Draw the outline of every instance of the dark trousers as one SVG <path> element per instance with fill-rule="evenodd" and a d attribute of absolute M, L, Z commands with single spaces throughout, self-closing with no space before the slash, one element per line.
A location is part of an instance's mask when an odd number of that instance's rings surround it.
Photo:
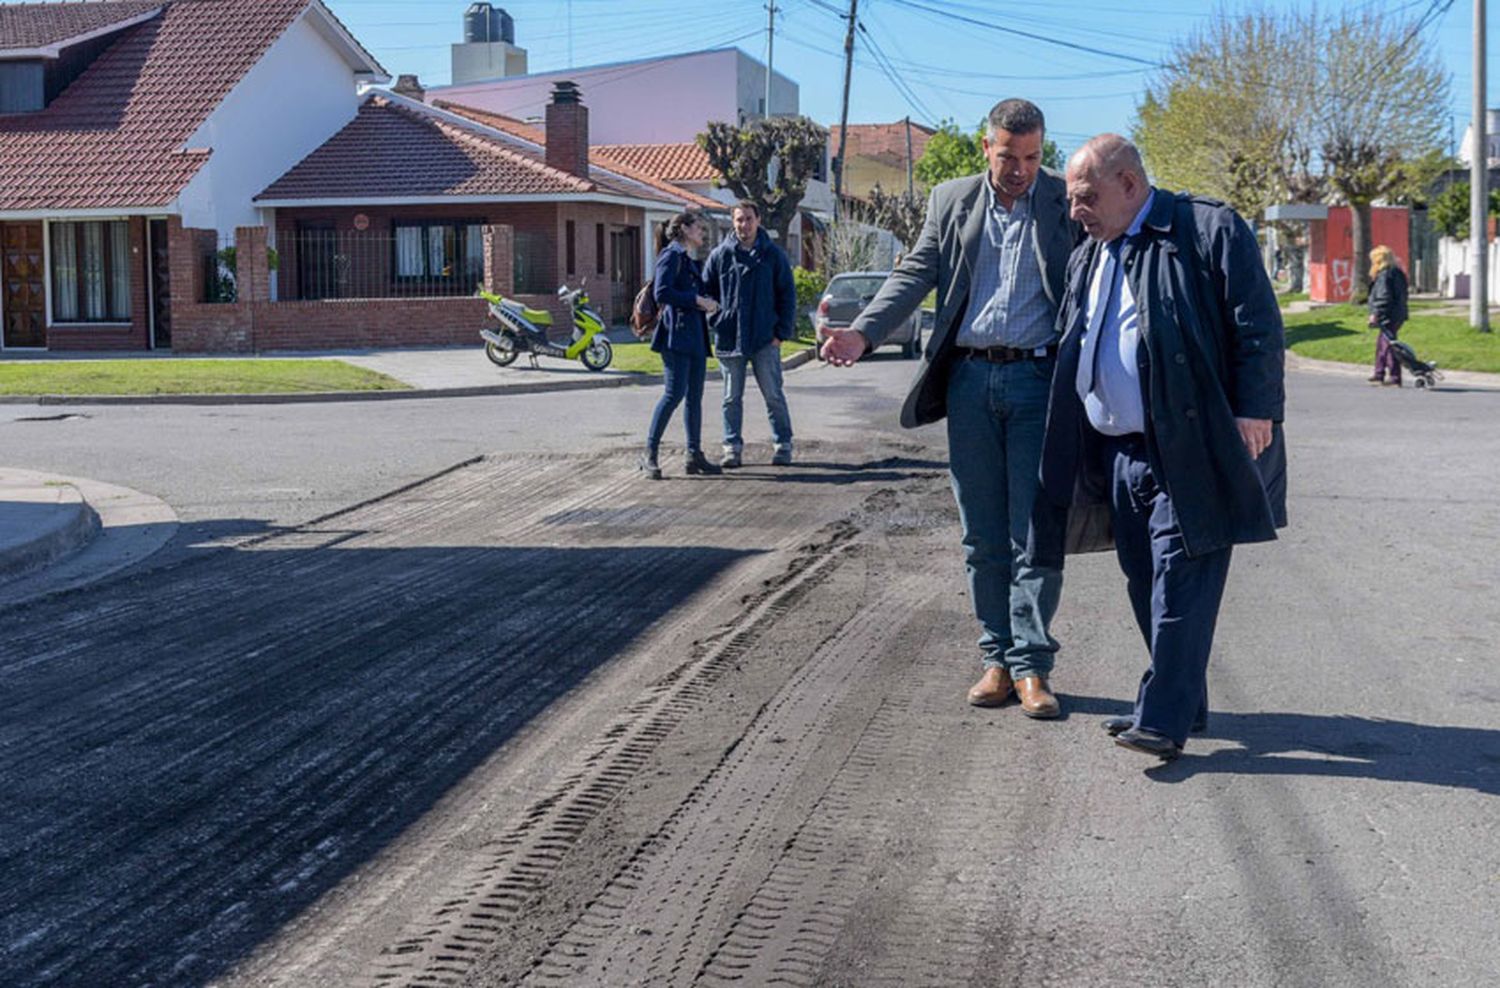
<path fill-rule="evenodd" d="M 686 401 L 684 415 L 688 452 L 701 450 L 702 406 L 706 375 L 706 356 L 665 351 L 661 354 L 664 372 L 664 391 L 655 408 L 650 425 L 647 440 L 648 448 L 653 451 L 658 448 L 671 418 L 678 405 Z"/>
<path fill-rule="evenodd" d="M 1189 558 L 1171 499 L 1152 474 L 1142 436 L 1123 437 L 1097 436 L 1104 476 L 1111 477 L 1111 509 L 1118 561 L 1126 578 L 1130 602 L 1150 655 L 1150 664 L 1140 682 L 1134 713 L 1136 725 L 1184 744 L 1191 728 L 1204 725 L 1207 714 L 1206 672 L 1231 556 L 1229 547 Z"/>
<path fill-rule="evenodd" d="M 1377 341 L 1374 376 L 1378 380 L 1384 380 L 1388 372 L 1391 381 L 1399 384 L 1401 380 L 1401 365 L 1390 345 L 1397 337 L 1397 329 L 1381 329 L 1377 334 Z"/>

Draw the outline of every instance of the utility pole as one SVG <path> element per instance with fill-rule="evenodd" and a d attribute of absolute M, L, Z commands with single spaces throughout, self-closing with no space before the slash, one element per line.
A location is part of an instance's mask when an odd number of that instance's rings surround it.
<path fill-rule="evenodd" d="M 857 21 L 857 0 L 850 0 L 847 31 L 844 45 L 845 63 L 839 143 L 839 153 L 834 174 L 834 213 L 835 219 L 839 218 L 842 208 L 841 198 L 842 194 L 844 166 L 847 155 L 847 121 L 856 25 Z"/>
<path fill-rule="evenodd" d="M 906 181 L 907 187 L 906 191 L 908 200 L 914 198 L 913 175 L 913 154 L 912 137 L 910 115 L 905 117 L 906 157 Z"/>
<path fill-rule="evenodd" d="M 763 116 L 768 120 L 772 115 L 772 88 L 773 84 L 775 16 L 778 10 L 775 0 L 770 0 L 768 7 L 768 17 L 767 58 L 764 109 Z"/>
<path fill-rule="evenodd" d="M 1473 87 L 1473 114 L 1471 154 L 1471 326 L 1484 333 L 1490 332 L 1488 317 L 1488 151 L 1486 81 L 1486 0 L 1474 0 Z"/>

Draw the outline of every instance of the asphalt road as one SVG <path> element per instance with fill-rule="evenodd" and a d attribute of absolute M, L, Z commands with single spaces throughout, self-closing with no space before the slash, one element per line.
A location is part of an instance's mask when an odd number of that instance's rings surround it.
<path fill-rule="evenodd" d="M 1237 552 L 1211 672 L 1211 730 L 1165 767 L 1109 744 L 1097 721 L 1124 710 L 1144 658 L 1111 557 L 1073 559 L 1056 628 L 1065 719 L 1046 724 L 961 703 L 976 668 L 940 431 L 897 433 L 892 403 L 911 365 L 883 361 L 844 372 L 812 366 L 789 376 L 802 462 L 717 480 L 644 484 L 630 472 L 632 436 L 653 398 L 649 392 L 253 409 L 104 409 L 68 422 L 0 422 L 8 463 L 139 486 L 168 499 L 195 531 L 147 571 L 0 614 L 0 961 L 0 984 L 312 985 L 558 984 L 1057 985 L 1472 985 L 1499 979 L 1500 614 L 1493 602 L 1500 555 L 1500 392 L 1397 393 L 1311 373 L 1291 378 L 1292 526 L 1280 542 Z M 309 526 L 306 522 L 481 454 L 490 456 Z"/>

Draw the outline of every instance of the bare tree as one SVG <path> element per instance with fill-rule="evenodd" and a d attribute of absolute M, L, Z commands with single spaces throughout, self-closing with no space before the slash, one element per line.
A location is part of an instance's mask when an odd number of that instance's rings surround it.
<path fill-rule="evenodd" d="M 1154 178 L 1166 186 L 1221 198 L 1252 219 L 1287 196 L 1290 169 L 1300 153 L 1306 171 L 1308 138 L 1303 127 L 1315 100 L 1314 75 L 1306 67 L 1316 63 L 1316 25 L 1311 14 L 1259 12 L 1219 17 L 1181 42 L 1148 85 L 1146 96 L 1138 107 L 1133 136 Z"/>
<path fill-rule="evenodd" d="M 763 225 L 776 233 L 779 243 L 784 247 L 809 182 L 826 155 L 827 131 L 812 121 L 801 117 L 776 117 L 756 121 L 745 127 L 738 127 L 722 122 L 710 122 L 705 132 L 698 135 L 697 142 L 707 153 L 711 166 L 721 175 L 716 184 L 730 189 L 736 196 L 754 201 L 759 206 Z"/>
<path fill-rule="evenodd" d="M 1419 23 L 1396 18 L 1371 5 L 1362 10 L 1341 12 L 1321 35 L 1323 53 L 1316 130 L 1330 189 L 1351 207 L 1353 243 L 1353 302 L 1364 302 L 1369 292 L 1370 208 L 1373 201 L 1418 194 L 1434 150 L 1440 148 L 1445 135 L 1448 100 L 1448 74 L 1429 43 L 1422 39 Z"/>

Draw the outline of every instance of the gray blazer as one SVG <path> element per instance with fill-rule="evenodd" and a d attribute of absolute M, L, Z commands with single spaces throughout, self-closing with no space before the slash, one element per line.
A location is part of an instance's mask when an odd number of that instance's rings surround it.
<path fill-rule="evenodd" d="M 923 362 L 901 411 L 901 425 L 909 428 L 941 420 L 946 416 L 947 370 L 953 355 L 954 342 L 968 306 L 973 264 L 983 235 L 987 172 L 942 183 L 932 191 L 922 232 L 916 246 L 907 253 L 851 327 L 865 335 L 873 349 L 898 328 L 933 288 L 937 292 L 934 329 L 925 348 Z M 1044 169 L 1038 173 L 1032 203 L 1034 214 L 1034 242 L 1048 299 L 1056 310 L 1062 300 L 1069 254 L 1082 237 L 1082 230 L 1068 216 L 1064 179 L 1054 172 Z"/>

